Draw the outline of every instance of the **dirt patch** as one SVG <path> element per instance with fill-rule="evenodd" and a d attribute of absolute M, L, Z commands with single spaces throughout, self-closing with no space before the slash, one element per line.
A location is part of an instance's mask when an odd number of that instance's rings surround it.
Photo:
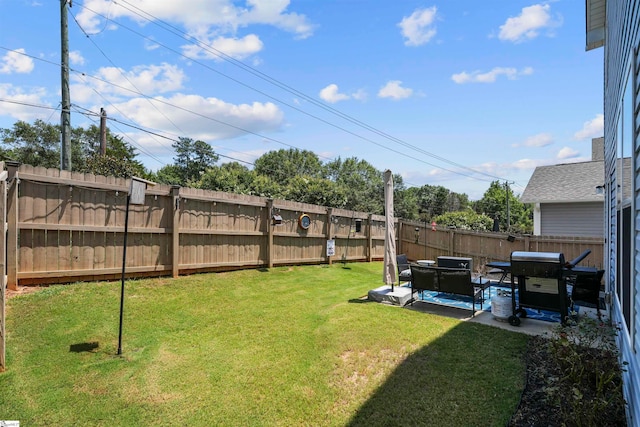
<path fill-rule="evenodd" d="M 23 287 L 18 287 L 17 290 L 12 290 L 8 288 L 6 290 L 6 296 L 7 300 L 12 298 L 16 296 L 23 295 L 36 292 L 44 288 L 45 287 L 37 286 L 21 286 Z"/>
<path fill-rule="evenodd" d="M 550 340 L 543 337 L 535 337 L 530 340 L 525 357 L 526 361 L 526 383 L 519 406 L 507 426 L 511 427 L 564 426 L 626 426 L 625 408 L 622 393 L 622 382 L 616 353 L 601 348 L 567 347 L 566 342 Z M 600 383 L 600 390 L 595 385 Z"/>

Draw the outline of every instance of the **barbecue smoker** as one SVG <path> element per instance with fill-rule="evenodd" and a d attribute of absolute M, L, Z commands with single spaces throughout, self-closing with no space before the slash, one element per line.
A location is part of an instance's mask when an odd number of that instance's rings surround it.
<path fill-rule="evenodd" d="M 536 252 L 516 252 L 511 253 L 511 269 L 512 277 L 517 278 L 518 300 L 519 305 L 516 309 L 515 284 L 512 283 L 512 296 L 513 314 L 507 319 L 512 326 L 520 326 L 520 319 L 527 317 L 524 307 L 559 312 L 561 316 L 561 323 L 565 325 L 568 315 L 568 308 L 569 302 L 567 297 L 566 286 L 563 275 L 563 271 L 565 264 L 564 255 L 560 253 Z"/>

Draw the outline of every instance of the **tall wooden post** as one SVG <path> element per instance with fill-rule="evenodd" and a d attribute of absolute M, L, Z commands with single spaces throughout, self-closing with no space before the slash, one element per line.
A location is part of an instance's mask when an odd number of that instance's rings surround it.
<path fill-rule="evenodd" d="M 172 186 L 173 221 L 172 232 L 172 277 L 177 278 L 179 275 L 180 247 L 180 186 Z"/>
<path fill-rule="evenodd" d="M 368 224 L 367 229 L 367 260 L 368 262 L 372 262 L 373 258 L 373 240 L 372 231 L 373 233 L 372 226 L 372 216 L 374 216 L 370 213 L 367 220 Z"/>
<path fill-rule="evenodd" d="M 4 169 L 4 163 L 0 161 L 0 223 L 2 224 L 3 236 L 0 240 L 0 373 L 6 369 L 5 348 L 6 339 L 5 316 L 6 286 L 5 272 L 6 272 L 5 258 L 6 254 L 6 233 L 7 229 L 6 224 L 7 183 L 7 179 L 8 173 Z"/>
<path fill-rule="evenodd" d="M 267 204 L 267 216 L 268 216 L 266 224 L 267 224 L 268 230 L 267 237 L 268 235 L 267 248 L 267 262 L 268 268 L 273 268 L 273 258 L 274 260 L 273 252 L 274 246 L 273 248 L 274 234 L 274 225 L 272 224 L 273 208 L 274 206 L 273 199 L 268 199 Z"/>
<path fill-rule="evenodd" d="M 328 241 L 332 239 L 333 225 L 333 208 L 329 207 L 328 209 L 327 207 L 327 221 L 326 236 L 326 240 Z M 325 251 L 325 255 L 327 260 L 328 265 L 332 265 L 332 257 L 327 255 Z"/>
<path fill-rule="evenodd" d="M 106 153 L 106 138 L 107 140 L 106 123 L 107 115 L 105 110 L 102 107 L 100 110 L 100 155 L 105 157 Z"/>
<path fill-rule="evenodd" d="M 18 205 L 19 183 L 18 168 L 21 163 L 15 162 L 6 162 L 8 175 L 8 179 L 10 183 L 7 196 L 7 243 L 6 250 L 7 268 L 7 287 L 11 290 L 17 290 L 18 283 L 17 279 L 18 263 Z"/>
<path fill-rule="evenodd" d="M 69 87 L 69 57 L 68 34 L 67 4 L 68 0 L 60 0 L 61 26 L 61 92 L 62 96 L 61 111 L 61 152 L 60 170 L 72 171 L 71 156 L 71 136 L 70 113 L 71 105 Z"/>

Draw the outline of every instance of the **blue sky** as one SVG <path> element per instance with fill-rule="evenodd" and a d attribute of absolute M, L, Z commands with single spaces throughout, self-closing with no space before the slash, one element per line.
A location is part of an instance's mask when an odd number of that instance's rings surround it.
<path fill-rule="evenodd" d="M 74 0 L 68 16 L 70 41 L 72 126 L 87 126 L 98 121 L 95 115 L 103 108 L 112 120 L 108 127 L 138 149 L 140 160 L 153 171 L 173 162 L 172 140 L 182 135 L 209 142 L 224 162 L 233 159 L 251 162 L 267 151 L 290 147 L 315 151 L 324 162 L 340 157 L 364 159 L 380 170 L 390 169 L 402 175 L 407 186 L 440 185 L 478 200 L 493 180 L 510 181 L 515 192 L 521 194 L 535 166 L 591 160 L 591 138 L 603 136 L 602 77 L 602 49 L 585 52 L 585 1 L 573 0 L 539 2 L 511 0 L 386 1 L 380 0 L 192 0 L 186 3 L 152 0 Z M 0 0 L 0 127 L 9 128 L 18 120 L 60 122 L 60 1 Z"/>

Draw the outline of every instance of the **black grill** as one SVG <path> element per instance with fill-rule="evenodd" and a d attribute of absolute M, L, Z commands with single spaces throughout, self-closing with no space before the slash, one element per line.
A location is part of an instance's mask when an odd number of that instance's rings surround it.
<path fill-rule="evenodd" d="M 526 316 L 525 308 L 541 309 L 560 313 L 563 325 L 568 317 L 569 301 L 567 297 L 566 286 L 563 276 L 565 264 L 564 255 L 560 253 L 540 252 L 512 252 L 511 257 L 511 276 L 517 279 L 518 299 L 518 307 L 516 307 L 515 292 L 512 292 L 513 314 L 509 319 L 510 324 L 518 326 L 521 318 Z"/>

